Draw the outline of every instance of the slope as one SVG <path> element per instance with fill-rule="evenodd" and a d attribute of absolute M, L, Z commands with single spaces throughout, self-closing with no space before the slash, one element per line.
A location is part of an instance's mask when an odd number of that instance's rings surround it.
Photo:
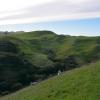
<path fill-rule="evenodd" d="M 0 96 L 5 95 L 9 93 L 13 92 L 24 87 L 28 85 L 30 85 L 31 82 L 37 81 L 41 81 L 47 78 L 56 74 L 57 74 L 58 70 L 65 71 L 70 70 L 88 63 L 95 62 L 100 59 L 100 37 L 92 37 L 78 36 L 58 35 L 56 33 L 49 31 L 35 31 L 31 32 L 23 32 L 7 33 L 4 35 L 0 35 Z"/>
<path fill-rule="evenodd" d="M 80 68 L 75 69 L 70 71 L 68 71 L 64 73 L 59 76 L 56 76 L 47 80 L 37 84 L 38 85 L 31 86 L 13 94 L 12 94 L 0 99 L 1 100 L 99 100 L 100 98 L 100 63 L 99 61 L 95 63 L 92 63 L 89 65 L 84 66 Z"/>

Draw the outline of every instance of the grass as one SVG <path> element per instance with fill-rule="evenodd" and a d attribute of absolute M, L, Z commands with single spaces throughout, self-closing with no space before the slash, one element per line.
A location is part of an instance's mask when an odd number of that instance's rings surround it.
<path fill-rule="evenodd" d="M 74 36 L 70 36 L 58 35 L 52 32 L 48 31 L 36 31 L 32 32 L 24 32 L 12 34 L 6 35 L 8 36 L 0 35 L 0 62 L 0 72 L 0 88 L 4 87 L 5 89 L 5 85 L 4 82 L 6 82 L 8 87 L 10 88 L 8 85 L 9 81 L 13 84 L 9 86 L 13 87 L 12 88 L 17 85 L 15 83 L 19 84 L 20 76 L 21 75 L 23 75 L 23 71 L 26 76 L 25 80 L 23 76 L 20 79 L 26 82 L 26 79 L 30 79 L 32 80 L 28 81 L 30 85 L 30 82 L 34 80 L 32 79 L 35 77 L 43 77 L 45 71 L 59 67 L 70 67 L 68 62 L 67 64 L 67 57 L 71 57 L 75 58 L 75 61 L 79 66 L 100 60 L 100 37 L 92 37 Z M 94 67 L 92 66 L 96 66 L 99 68 L 100 64 L 98 62 L 98 65 L 94 64 L 89 67 L 80 68 L 72 71 L 67 72 L 58 77 L 51 78 L 51 79 L 32 87 L 26 88 L 24 92 L 18 92 L 18 96 L 16 92 L 14 96 L 8 97 L 8 99 L 7 100 L 36 100 L 74 100 L 72 99 L 77 100 L 80 96 L 80 100 L 84 97 L 85 98 L 81 100 L 94 100 L 98 100 L 97 97 L 99 98 L 99 94 L 98 93 L 100 92 L 97 88 L 100 86 L 94 87 L 92 86 L 100 85 L 94 80 L 98 77 L 95 77 L 96 75 L 92 73 Z M 34 75 L 34 70 L 38 72 L 39 74 Z M 6 69 L 4 69 L 5 67 L 5 63 L 3 63 L 4 59 L 6 63 Z M 91 92 L 92 90 L 93 96 L 97 98 L 93 99 Z M 17 68 L 17 66 L 19 70 L 13 70 L 12 68 L 18 69 Z M 11 80 L 8 81 L 8 77 L 11 77 Z M 28 65 L 25 65 L 25 61 L 27 61 Z M 8 74 L 8 76 L 6 72 L 9 68 Z M 15 62 L 22 62 L 22 64 L 18 63 Z M 70 65 L 75 62 L 70 62 Z M 12 78 L 15 74 L 16 78 L 14 77 Z M 10 92 L 5 90 L 4 92 Z M 96 88 L 93 91 L 92 89 Z M 4 81 L 1 79 L 5 79 Z M 21 72 L 22 74 L 18 73 Z M 2 91 L 1 89 L 0 94 Z M 36 66 L 37 70 L 35 68 Z M 42 74 L 39 73 L 42 72 Z M 14 62 L 16 63 L 11 63 Z M 14 67 L 9 67 L 12 66 Z M 41 75 L 43 76 L 38 76 Z M 37 97 L 39 96 L 40 98 Z"/>
<path fill-rule="evenodd" d="M 10 95 L 6 96 L 2 98 L 0 98 L 0 100 L 99 100 L 100 98 L 100 62 L 98 61 L 97 63 L 93 63 L 89 65 L 84 66 L 80 68 L 77 68 L 73 70 L 62 73 L 60 76 L 56 76 L 47 80 L 37 84 L 38 85 L 30 86 L 22 90 Z"/>
<path fill-rule="evenodd" d="M 81 60 L 86 61 L 83 59 L 89 58 L 93 51 L 94 51 L 94 52 L 93 56 L 94 55 L 97 53 L 99 56 L 100 52 L 95 52 L 95 48 L 99 47 L 100 49 L 100 37 L 84 37 L 80 36 L 78 37 L 70 36 L 58 35 L 52 32 L 48 31 L 36 31 L 32 32 L 27 32 L 19 34 L 13 34 L 9 35 L 9 40 L 15 43 L 20 49 L 20 51 L 27 55 L 30 54 L 30 55 L 36 53 L 34 54 L 41 55 L 41 54 L 45 56 L 48 54 L 45 53 L 47 49 L 52 50 L 55 54 L 56 55 L 55 58 L 58 59 L 63 59 L 70 55 L 74 55 L 78 57 L 80 57 Z M 0 36 L 0 41 L 1 39 L 4 36 Z M 87 54 L 91 53 L 90 54 L 90 55 Z"/>

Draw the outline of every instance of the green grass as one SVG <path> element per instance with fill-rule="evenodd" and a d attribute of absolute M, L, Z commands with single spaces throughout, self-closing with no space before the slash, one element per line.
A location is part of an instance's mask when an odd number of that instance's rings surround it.
<path fill-rule="evenodd" d="M 47 80 L 37 84 L 38 85 L 30 86 L 22 90 L 10 95 L 6 96 L 2 98 L 0 98 L 0 100 L 100 100 L 100 62 L 98 61 L 97 63 L 93 63 L 89 65 L 84 66 L 80 68 L 77 68 L 73 70 L 66 72 L 65 72 L 59 76 L 56 76 Z"/>
<path fill-rule="evenodd" d="M 20 89 L 24 84 L 26 87 L 26 83 L 28 85 L 32 81 L 37 80 L 41 80 L 45 78 L 55 74 L 60 69 L 65 70 L 72 69 L 76 67 L 100 60 L 100 37 L 90 37 L 76 36 L 72 36 L 58 35 L 53 32 L 49 31 L 36 31 L 32 32 L 24 32 L 12 34 L 6 35 L 8 36 L 0 35 L 0 95 L 5 95 L 3 94 L 11 93 L 12 90 L 16 90 L 17 87 L 19 90 L 19 83 L 20 85 Z M 56 94 L 60 94 L 58 90 L 57 89 L 58 93 L 56 93 L 52 92 L 53 90 L 50 91 L 53 93 L 54 94 L 50 94 L 48 90 L 48 96 L 42 95 L 46 97 L 46 99 L 47 100 L 49 100 L 47 98 L 57 98 L 57 100 L 58 100 L 62 98 L 64 99 L 64 95 L 63 97 L 60 97 Z M 34 100 L 43 100 L 41 99 L 37 99 L 37 89 L 36 92 L 36 99 Z M 54 78 L 56 84 L 60 82 L 59 81 L 58 82 L 56 77 L 56 79 Z M 67 76 L 63 77 L 68 79 L 67 75 L 65 74 Z M 54 86 L 54 85 L 51 81 L 52 85 Z M 74 78 L 73 81 L 71 82 L 74 82 Z M 58 86 L 60 87 L 59 83 Z M 28 100 L 28 99 L 29 98 L 25 99 Z M 61 91 L 64 92 L 66 91 Z M 45 97 L 40 97 L 43 98 Z"/>
<path fill-rule="evenodd" d="M 78 37 L 70 36 L 58 35 L 52 32 L 48 31 L 35 31 L 33 32 L 28 32 L 20 34 L 17 34 L 9 35 L 16 40 L 21 41 L 19 44 L 20 50 L 26 54 L 26 55 L 28 54 L 32 54 L 37 53 L 38 55 L 41 54 L 45 56 L 46 55 L 48 54 L 45 53 L 47 49 L 51 50 L 56 54 L 55 59 L 63 59 L 67 57 L 67 56 L 74 55 L 79 58 L 82 62 L 87 62 L 92 60 L 89 58 L 95 57 L 90 55 L 100 55 L 100 54 L 99 50 L 97 53 L 95 50 L 98 46 L 99 49 L 98 50 L 100 49 L 100 37 L 84 37 L 80 36 Z M 100 56 L 96 57 L 93 59 L 97 58 L 100 58 Z M 89 59 L 86 59 L 87 58 Z"/>

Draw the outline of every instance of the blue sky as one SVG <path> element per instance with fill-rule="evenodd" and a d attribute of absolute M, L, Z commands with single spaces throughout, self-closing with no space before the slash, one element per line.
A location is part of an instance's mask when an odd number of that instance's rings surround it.
<path fill-rule="evenodd" d="M 0 28 L 0 30 L 5 31 L 5 30 L 10 31 L 28 31 L 43 30 L 50 30 L 55 32 L 59 34 L 75 35 L 77 36 L 78 35 L 93 36 L 100 36 L 100 18 L 95 18 L 97 19 L 87 19 L 71 20 L 55 21 L 51 22 L 53 21 L 49 22 L 33 23 L 22 24 L 8 25 L 2 25 Z"/>
<path fill-rule="evenodd" d="M 50 30 L 55 32 L 59 34 L 78 35 L 96 36 L 100 36 L 100 28 L 99 30 L 100 24 L 100 0 L 0 0 L 0 31 L 26 31 L 45 30 Z"/>

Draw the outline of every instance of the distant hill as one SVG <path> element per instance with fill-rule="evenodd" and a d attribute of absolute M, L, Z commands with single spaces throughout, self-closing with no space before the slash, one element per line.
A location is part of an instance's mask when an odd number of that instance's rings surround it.
<path fill-rule="evenodd" d="M 43 80 L 47 78 L 57 74 L 58 70 L 65 71 L 70 70 L 75 68 L 80 67 L 87 64 L 96 62 L 96 61 L 100 60 L 100 37 L 93 37 L 77 36 L 61 35 L 57 35 L 56 33 L 49 31 L 34 31 L 32 32 L 23 32 L 16 34 L 12 34 L 8 33 L 7 35 L 0 35 L 0 94 L 3 95 L 13 92 L 26 86 L 30 84 L 30 82 L 39 81 Z"/>
<path fill-rule="evenodd" d="M 96 62 L 86 66 L 69 71 L 63 73 L 59 76 L 56 76 L 47 80 L 37 84 L 38 85 L 30 86 L 20 91 L 10 95 L 4 97 L 0 99 L 1 100 L 99 100 L 100 96 L 100 62 Z"/>

